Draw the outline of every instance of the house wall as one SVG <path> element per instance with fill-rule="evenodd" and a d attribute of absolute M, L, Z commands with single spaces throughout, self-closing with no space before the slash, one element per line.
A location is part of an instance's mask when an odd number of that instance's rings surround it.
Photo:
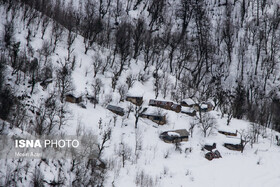
<path fill-rule="evenodd" d="M 126 101 L 128 101 L 138 106 L 140 106 L 143 102 L 143 98 L 133 97 L 128 97 L 127 96 Z"/>
<path fill-rule="evenodd" d="M 229 136 L 237 136 L 237 133 L 234 133 L 222 131 L 217 131 L 221 134 L 223 134 Z"/>
<path fill-rule="evenodd" d="M 65 99 L 66 102 L 75 103 L 76 103 L 76 98 L 71 96 L 67 95 Z"/>

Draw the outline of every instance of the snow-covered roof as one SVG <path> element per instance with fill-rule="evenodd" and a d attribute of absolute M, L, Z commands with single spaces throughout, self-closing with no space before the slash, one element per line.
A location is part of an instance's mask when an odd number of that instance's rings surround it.
<path fill-rule="evenodd" d="M 171 131 L 166 133 L 170 136 L 180 136 L 180 134 L 175 132 L 174 132 Z"/>
<path fill-rule="evenodd" d="M 224 141 L 224 143 L 236 145 L 241 143 L 240 138 L 225 138 Z"/>
<path fill-rule="evenodd" d="M 220 126 L 218 129 L 218 131 L 228 132 L 232 133 L 236 133 L 236 129 L 232 128 L 233 127 L 222 125 L 224 126 Z"/>
<path fill-rule="evenodd" d="M 208 105 L 206 104 L 201 104 L 200 108 L 203 109 L 207 109 L 208 107 Z"/>
<path fill-rule="evenodd" d="M 192 113 L 196 110 L 195 109 L 188 107 L 183 107 L 182 105 L 181 110 L 181 112 L 184 113 Z"/>
<path fill-rule="evenodd" d="M 144 107 L 142 114 L 149 115 L 158 115 L 163 116 L 162 112 L 160 111 L 162 110 L 157 107 L 149 106 L 145 108 Z"/>
<path fill-rule="evenodd" d="M 189 134 L 189 132 L 185 129 L 179 129 L 175 130 L 167 131 L 169 136 L 169 133 L 175 133 L 180 135 L 178 136 L 188 136 Z"/>
<path fill-rule="evenodd" d="M 120 107 L 112 105 L 108 105 L 107 108 L 109 110 L 117 111 L 123 113 L 124 111 L 124 109 Z"/>
<path fill-rule="evenodd" d="M 188 98 L 181 101 L 185 103 L 188 105 L 194 105 L 195 104 L 194 100 L 190 99 L 192 98 Z"/>
<path fill-rule="evenodd" d="M 132 92 L 131 90 L 125 95 L 128 97 L 143 97 L 144 93 L 144 92 L 140 90 L 134 89 Z"/>

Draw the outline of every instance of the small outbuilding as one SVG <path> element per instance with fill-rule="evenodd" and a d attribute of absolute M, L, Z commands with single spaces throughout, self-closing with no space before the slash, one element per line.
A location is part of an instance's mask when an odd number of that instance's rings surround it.
<path fill-rule="evenodd" d="M 220 128 L 219 126 L 218 133 L 228 136 L 235 136 L 236 138 L 237 134 L 238 131 L 237 130 L 232 128 L 229 126 L 221 126 Z"/>
<path fill-rule="evenodd" d="M 224 144 L 224 148 L 225 147 L 231 150 L 238 151 L 242 151 L 244 147 L 243 146 L 241 140 L 237 138 L 227 138 Z"/>
<path fill-rule="evenodd" d="M 227 136 L 237 136 L 237 130 L 234 132 L 225 131 L 221 130 L 219 130 L 217 131 L 221 134 L 223 134 Z"/>
<path fill-rule="evenodd" d="M 196 116 L 196 110 L 194 108 L 186 107 L 182 107 L 181 109 L 181 113 L 188 114 L 186 115 L 192 116 Z"/>
<path fill-rule="evenodd" d="M 127 96 L 126 99 L 126 101 L 128 101 L 138 106 L 141 106 L 143 102 L 143 97 L 135 96 Z"/>
<path fill-rule="evenodd" d="M 202 102 L 200 105 L 200 111 L 203 112 L 207 112 L 212 111 L 214 107 L 212 103 L 210 102 Z"/>
<path fill-rule="evenodd" d="M 74 103 L 78 103 L 82 102 L 82 96 L 78 97 L 76 97 L 72 94 L 68 94 L 66 95 L 65 96 L 65 101 L 67 102 Z"/>
<path fill-rule="evenodd" d="M 163 108 L 168 110 L 172 110 L 172 108 L 173 102 L 169 101 L 162 101 L 158 100 L 150 99 L 149 104 L 149 106 L 153 106 Z"/>
<path fill-rule="evenodd" d="M 185 107 L 192 107 L 196 104 L 193 99 L 189 98 L 188 98 L 186 99 L 185 99 L 181 101 L 181 105 Z"/>
<path fill-rule="evenodd" d="M 159 137 L 165 142 L 168 143 L 178 143 L 184 141 L 188 141 L 189 136 L 189 132 L 185 129 L 179 129 L 177 130 L 166 131 L 162 133 L 161 133 Z"/>
<path fill-rule="evenodd" d="M 107 108 L 107 109 L 116 114 L 122 116 L 124 116 L 125 113 L 123 108 L 116 106 L 112 105 L 108 105 Z"/>
<path fill-rule="evenodd" d="M 162 125 L 166 124 L 166 115 L 161 113 L 161 112 L 158 111 L 158 108 L 152 107 L 147 107 L 143 109 L 140 115 L 140 117 L 149 119 L 154 122 L 160 125 Z"/>
<path fill-rule="evenodd" d="M 216 149 L 216 143 L 214 143 L 211 145 L 205 144 L 203 148 L 203 149 L 207 149 L 205 150 L 212 152 L 212 150 Z"/>

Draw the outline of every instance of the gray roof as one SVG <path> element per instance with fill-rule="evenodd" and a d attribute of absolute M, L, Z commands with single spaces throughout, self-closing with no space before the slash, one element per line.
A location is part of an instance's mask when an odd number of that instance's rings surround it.
<path fill-rule="evenodd" d="M 107 108 L 109 110 L 115 111 L 119 112 L 124 113 L 124 109 L 120 107 L 112 105 L 108 105 Z"/>
<path fill-rule="evenodd" d="M 167 133 L 171 132 L 172 133 L 176 133 L 177 134 L 181 136 L 179 137 L 188 136 L 189 136 L 189 132 L 185 129 L 179 129 L 175 130 L 165 131 Z"/>

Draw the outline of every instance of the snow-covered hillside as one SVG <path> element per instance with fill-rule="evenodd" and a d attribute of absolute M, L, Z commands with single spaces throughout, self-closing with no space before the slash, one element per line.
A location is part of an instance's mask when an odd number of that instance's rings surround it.
<path fill-rule="evenodd" d="M 185 30 L 181 31 L 183 16 L 176 13 L 178 7 L 184 1 L 163 1 L 164 9 L 158 12 L 160 16 L 155 15 L 160 6 L 156 6 L 156 1 L 113 1 L 108 7 L 109 0 L 104 3 L 101 11 L 98 2 L 95 8 L 102 18 L 102 26 L 106 32 L 94 30 L 96 38 L 87 35 L 78 28 L 70 23 L 75 16 L 85 20 L 89 19 L 80 15 L 91 13 L 86 8 L 91 1 L 61 1 L 53 7 L 60 6 L 61 10 L 73 10 L 67 20 L 60 20 L 54 14 L 51 20 L 36 10 L 52 15 L 39 6 L 29 7 L 31 1 L 9 7 L 9 2 L 0 1 L 0 32 L 7 33 L 9 28 L 13 31 L 9 46 L 4 34 L 0 37 L 1 63 L 5 68 L 3 85 L 0 91 L 8 89 L 15 101 L 7 118 L 1 121 L 1 134 L 16 135 L 28 134 L 35 135 L 89 135 L 94 151 L 98 152 L 97 160 L 106 165 L 91 163 L 89 158 L 75 159 L 5 159 L 1 157 L 0 186 L 132 186 L 158 186 L 163 187 L 176 186 L 209 186 L 218 187 L 231 186 L 278 187 L 280 183 L 280 148 L 275 137 L 280 137 L 280 133 L 272 129 L 279 129 L 277 115 L 279 104 L 277 99 L 279 79 L 278 41 L 279 37 L 277 19 L 279 8 L 278 2 L 274 1 L 230 2 L 228 6 L 219 1 L 198 1 L 191 6 L 194 12 L 205 11 L 201 16 L 185 15 L 193 18 Z M 148 107 L 150 99 L 166 100 L 177 103 L 190 98 L 201 108 L 203 103 L 210 102 L 214 105 L 213 110 L 206 112 L 197 111 L 195 116 L 155 107 L 157 113 L 166 117 L 166 124 L 160 125 L 146 118 L 139 117 L 144 108 Z M 159 137 L 162 132 L 186 128 L 190 133 L 188 140 L 177 143 L 166 143 Z M 250 27 L 255 21 L 260 2 L 265 4 L 258 18 L 262 24 L 266 23 L 265 19 L 271 19 L 276 28 L 267 24 L 263 32 L 267 34 L 261 41 L 258 28 Z M 214 144 L 222 157 L 208 161 L 204 155 L 209 152 L 203 146 Z M 143 97 L 143 105 L 137 106 L 125 100 L 126 96 L 134 96 Z M 125 115 L 120 116 L 105 108 L 110 104 L 124 108 Z M 245 148 L 241 151 L 228 150 L 224 143 L 241 144 Z M 223 17 L 226 13 L 231 15 L 229 21 L 235 26 L 222 30 L 218 29 L 227 23 Z M 69 94 L 83 99 L 77 103 L 66 102 L 65 98 Z M 237 136 L 227 136 L 217 131 L 230 131 Z M 138 35 L 141 39 L 138 52 L 135 42 Z M 238 16 L 245 3 L 246 15 Z M 144 21 L 145 29 L 142 28 L 140 18 Z M 198 9 L 202 3 L 205 9 Z M 229 14 L 225 8 L 232 8 Z M 270 45 L 259 50 L 262 45 Z M 0 107 L 5 102 L 1 98 Z M 226 36 L 227 30 L 232 37 Z M 126 43 L 128 36 L 130 40 Z"/>

